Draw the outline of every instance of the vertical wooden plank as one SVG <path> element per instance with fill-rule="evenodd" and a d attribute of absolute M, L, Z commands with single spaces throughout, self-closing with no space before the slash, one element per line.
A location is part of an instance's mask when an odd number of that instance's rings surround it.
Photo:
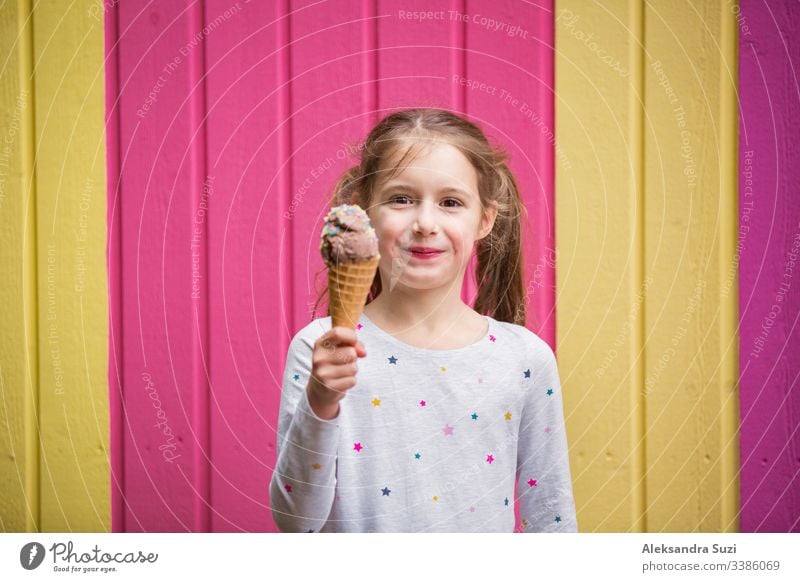
<path fill-rule="evenodd" d="M 731 128 L 736 110 L 722 104 L 735 88 L 735 43 L 723 41 L 724 31 L 732 26 L 733 14 L 727 2 L 711 1 L 700 4 L 676 0 L 645 5 L 646 41 L 645 84 L 647 123 L 645 130 L 645 276 L 653 279 L 645 305 L 645 351 L 647 523 L 649 531 L 731 531 L 738 527 L 729 512 L 738 493 L 732 468 L 738 455 L 735 436 L 729 429 L 737 397 L 730 370 L 735 349 L 735 299 L 722 294 L 729 264 L 722 266 L 735 247 L 735 152 L 724 143 L 736 140 Z"/>
<path fill-rule="evenodd" d="M 226 21 L 200 28 L 202 3 L 140 6 L 121 2 L 112 7 L 108 17 L 116 18 L 120 37 L 112 63 L 118 66 L 119 92 L 113 99 L 119 112 L 118 134 L 110 135 L 120 152 L 119 176 L 109 176 L 120 218 L 120 255 L 109 260 L 121 260 L 119 272 L 121 342 L 116 347 L 124 406 L 123 411 L 124 440 L 122 444 L 123 476 L 124 530 L 129 531 L 194 531 L 208 528 L 208 453 L 205 440 L 205 372 L 201 358 L 203 331 L 199 316 L 207 300 L 204 266 L 193 253 L 195 220 L 203 194 L 202 168 L 198 167 L 197 148 L 205 148 L 198 115 L 202 112 L 202 83 L 198 83 L 203 41 Z"/>
<path fill-rule="evenodd" d="M 0 215 L 3 221 L 3 266 L 2 303 L 9 325 L 3 327 L 0 372 L 4 406 L 0 519 L 4 531 L 101 531 L 109 529 L 108 482 L 108 401 L 106 387 L 106 287 L 104 263 L 104 159 L 102 22 L 87 16 L 92 2 L 80 0 L 68 8 L 38 5 L 33 13 L 29 2 L 21 2 L 2 12 L 4 30 L 2 54 L 10 65 L 3 72 L 3 149 L 0 158 Z"/>
<path fill-rule="evenodd" d="M 33 106 L 32 48 L 33 26 L 30 1 L 11 3 L 0 12 L 0 57 L 6 65 L 0 69 L 0 134 L 2 141 L 0 152 L 0 270 L 4 275 L 0 281 L 0 308 L 3 314 L 3 326 L 0 335 L 0 397 L 4 405 L 0 411 L 0 529 L 4 532 L 36 531 L 40 530 L 39 447 L 36 421 L 38 417 L 39 369 L 36 278 L 37 274 L 35 185 L 33 173 L 33 156 L 35 145 Z"/>
<path fill-rule="evenodd" d="M 739 242 L 741 283 L 739 305 L 741 321 L 740 363 L 741 383 L 741 532 L 800 532 L 800 434 L 798 430 L 800 337 L 797 328 L 800 299 L 797 277 L 800 254 L 800 199 L 797 192 L 800 179 L 800 149 L 797 145 L 797 121 L 800 116 L 800 89 L 797 82 L 797 67 L 800 60 L 800 27 L 794 2 L 783 1 L 765 4 L 744 0 L 738 13 L 740 60 Z"/>
<path fill-rule="evenodd" d="M 283 187 L 282 176 L 289 174 L 289 153 L 283 140 L 292 121 L 279 109 L 288 93 L 288 69 L 281 68 L 288 63 L 289 40 L 281 36 L 288 29 L 289 17 L 286 3 L 206 1 L 206 22 L 213 22 L 227 13 L 231 16 L 206 41 L 205 73 L 207 129 L 205 212 L 197 217 L 197 228 L 207 233 L 209 319 L 210 429 L 212 467 L 211 478 L 211 531 L 277 531 L 272 523 L 267 492 L 274 456 L 283 361 L 290 338 L 282 322 L 284 312 L 291 311 L 291 294 L 281 294 L 281 273 L 288 256 L 280 252 L 292 223 L 281 218 L 293 195 Z"/>
<path fill-rule="evenodd" d="M 33 15 L 34 29 L 36 152 L 36 230 L 37 234 L 40 374 L 41 494 L 42 526 L 43 531 L 101 531 L 109 529 L 107 346 L 107 291 L 104 260 L 105 244 L 105 141 L 104 130 L 103 21 L 88 16 L 94 2 L 81 0 L 68 6 L 38 4 Z"/>
<path fill-rule="evenodd" d="M 641 347 L 644 301 L 649 285 L 643 274 L 642 261 L 644 196 L 642 189 L 642 81 L 643 19 L 640 2 L 631 0 L 596 3 L 562 0 L 556 3 L 556 119 L 558 142 L 556 151 L 557 311 L 558 354 L 564 390 L 578 520 L 581 531 L 645 531 L 644 442 Z"/>

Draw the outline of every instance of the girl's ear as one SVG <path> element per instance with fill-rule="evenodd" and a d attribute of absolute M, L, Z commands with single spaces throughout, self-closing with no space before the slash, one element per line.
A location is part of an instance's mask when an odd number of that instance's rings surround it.
<path fill-rule="evenodd" d="M 490 206 L 483 211 L 481 222 L 476 240 L 480 240 L 487 236 L 492 230 L 498 213 L 497 204 L 493 201 Z"/>

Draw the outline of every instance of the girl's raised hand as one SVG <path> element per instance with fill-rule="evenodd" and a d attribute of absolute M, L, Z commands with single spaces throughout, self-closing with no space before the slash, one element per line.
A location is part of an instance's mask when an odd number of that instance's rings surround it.
<path fill-rule="evenodd" d="M 312 370 L 307 389 L 309 402 L 315 414 L 327 421 L 338 416 L 340 400 L 346 395 L 346 391 L 355 386 L 357 370 L 357 358 L 366 356 L 366 350 L 362 343 L 357 340 L 355 330 L 338 326 L 321 336 L 315 343 L 312 354 Z"/>

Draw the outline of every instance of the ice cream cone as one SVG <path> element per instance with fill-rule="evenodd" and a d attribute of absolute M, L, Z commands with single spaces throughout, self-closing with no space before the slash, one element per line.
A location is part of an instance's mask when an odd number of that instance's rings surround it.
<path fill-rule="evenodd" d="M 329 266 L 328 280 L 329 302 L 329 311 L 332 318 L 332 327 L 341 326 L 355 330 L 366 302 L 368 294 L 373 282 L 380 258 L 379 254 L 367 260 Z"/>

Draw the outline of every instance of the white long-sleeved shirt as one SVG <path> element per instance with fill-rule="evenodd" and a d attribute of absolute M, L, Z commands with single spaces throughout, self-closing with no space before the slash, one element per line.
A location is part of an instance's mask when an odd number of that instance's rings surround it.
<path fill-rule="evenodd" d="M 485 338 L 461 349 L 433 350 L 409 346 L 381 329 L 362 313 L 356 335 L 366 348 L 367 356 L 358 359 L 357 383 L 340 402 L 339 415 L 330 421 L 316 417 L 308 402 L 306 388 L 310 376 L 313 347 L 317 339 L 331 328 L 331 317 L 318 318 L 296 333 L 289 347 L 283 379 L 277 438 L 277 463 L 269 486 L 273 519 L 283 532 L 514 532 L 514 505 L 520 503 L 521 532 L 576 532 L 577 526 L 570 473 L 561 386 L 555 357 L 548 344 L 527 328 L 487 317 L 489 328 Z"/>

